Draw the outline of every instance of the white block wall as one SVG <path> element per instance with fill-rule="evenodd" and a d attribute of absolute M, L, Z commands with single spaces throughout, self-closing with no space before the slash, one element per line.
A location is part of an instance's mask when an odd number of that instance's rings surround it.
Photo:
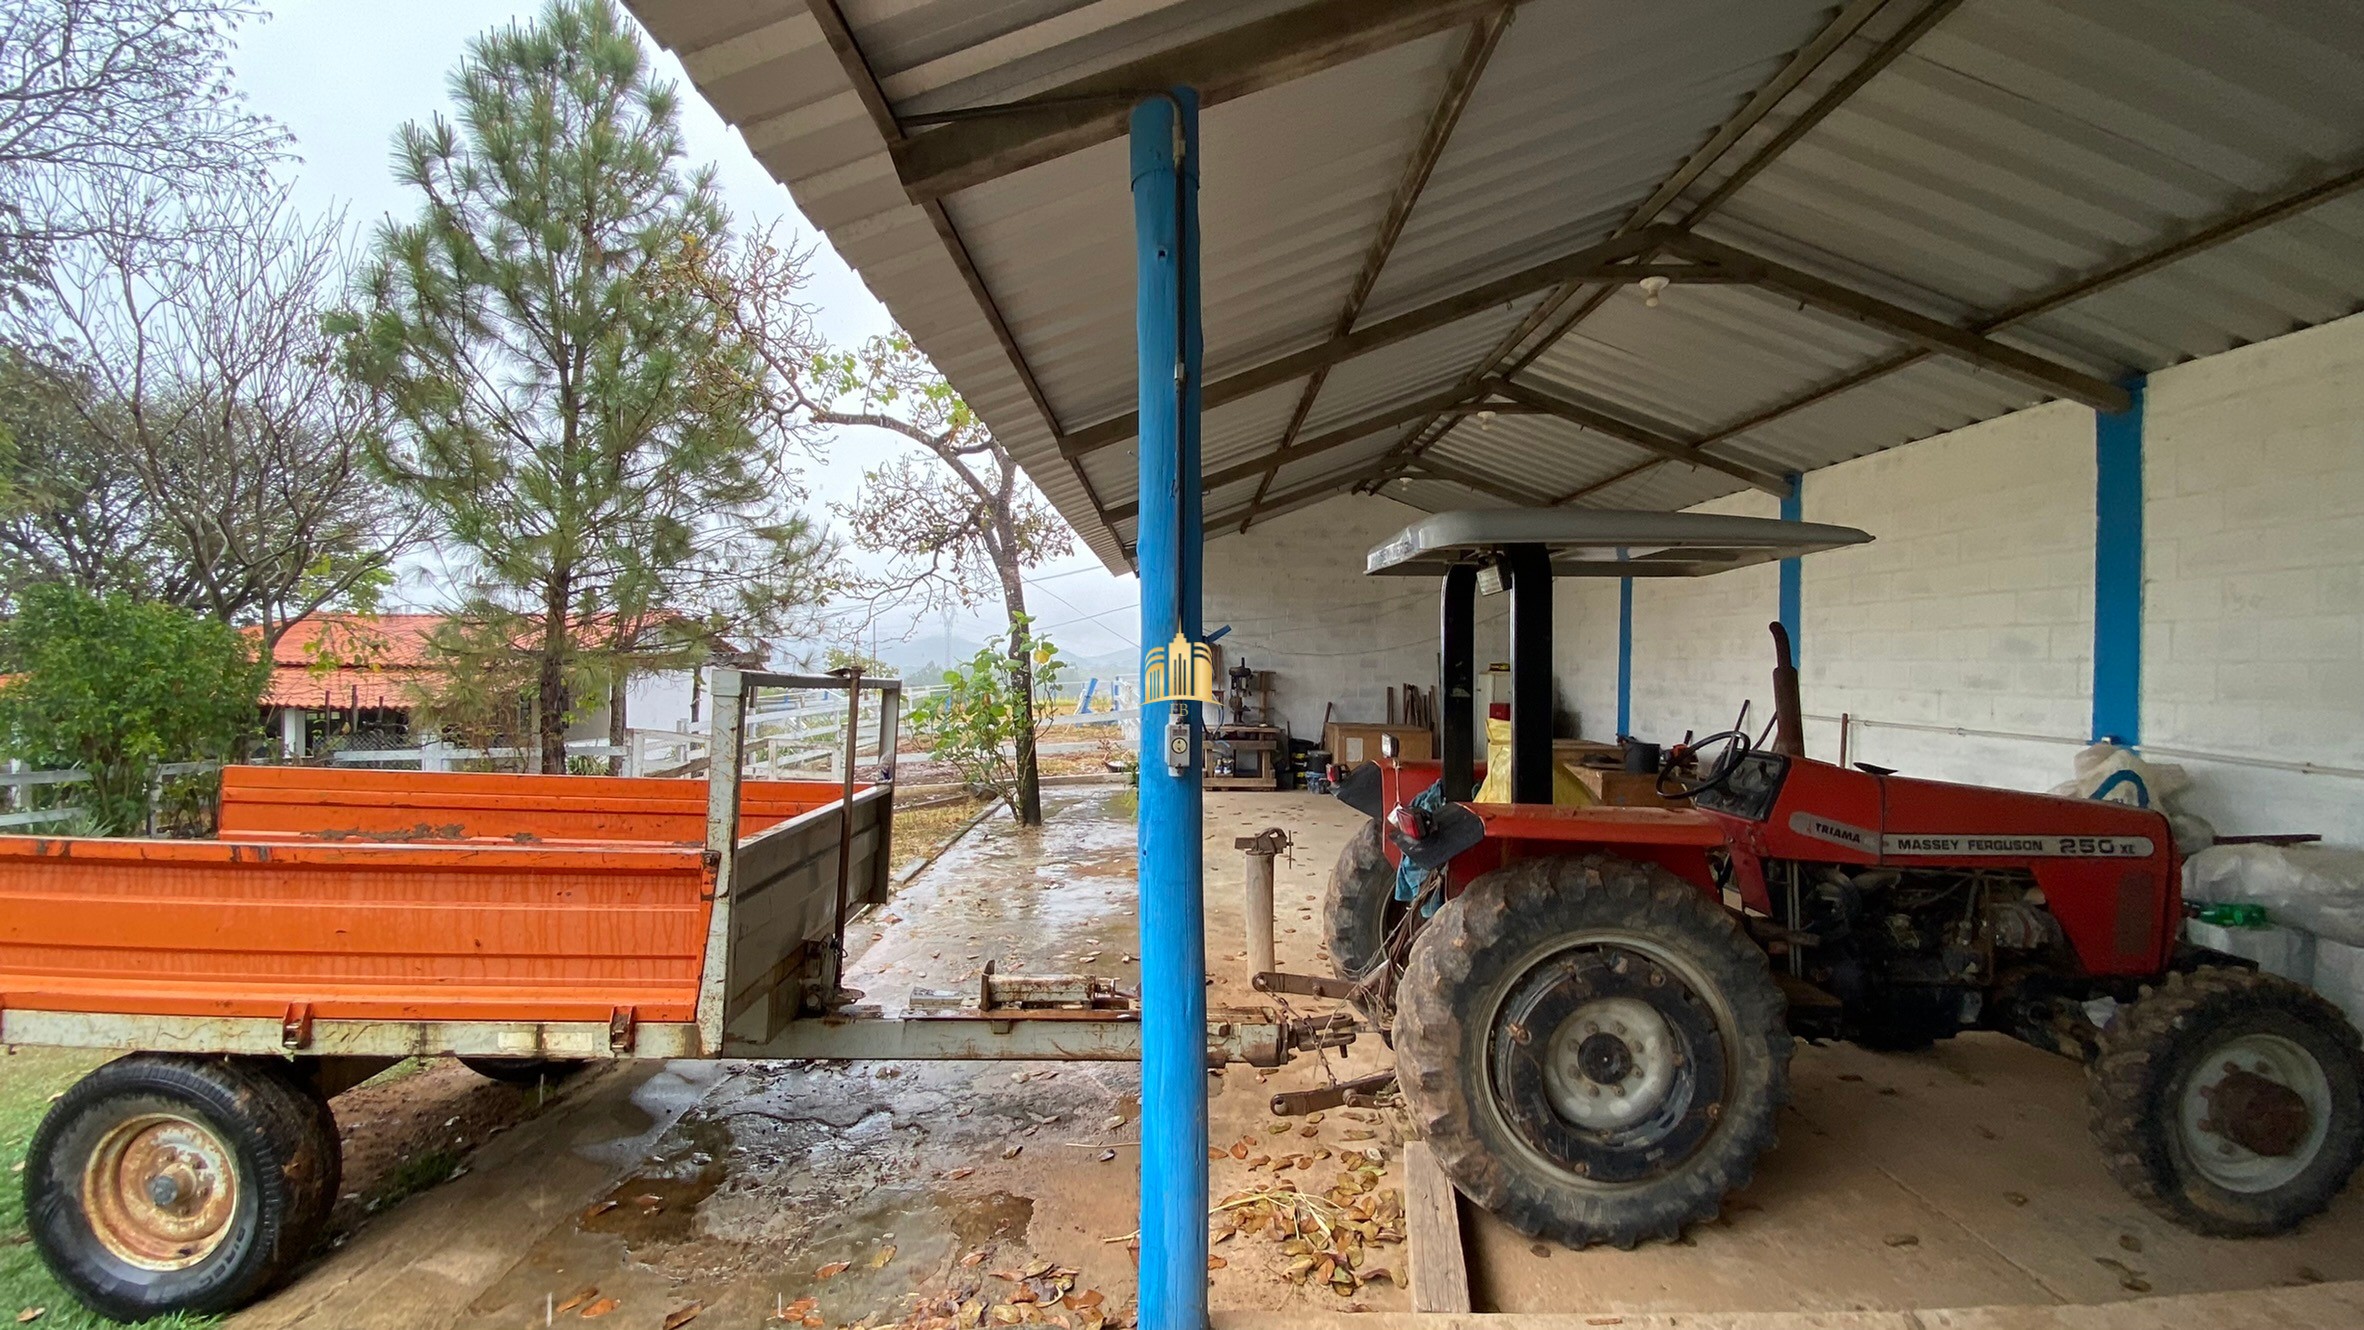
<path fill-rule="evenodd" d="M 1752 735 L 1763 728 L 1771 713 L 1772 640 L 1767 625 L 1778 616 L 1778 566 L 1770 563 L 1712 577 L 1693 579 L 1636 579 L 1633 593 L 1632 730 L 1637 737 L 1671 744 L 1690 731 L 1699 737 L 1733 727 L 1745 699 L 1749 703 L 1747 725 Z M 1777 517 L 1780 504 L 1771 496 L 1753 490 L 1701 506 L 1697 511 L 1736 516 Z M 1614 708 L 1603 715 L 1603 732 L 1614 728 Z"/>
<path fill-rule="evenodd" d="M 1204 551 L 1205 625 L 1210 633 L 1229 623 L 1232 631 L 1219 642 L 1225 668 L 1240 662 L 1277 672 L 1274 702 L 1295 737 L 1319 740 L 1326 705 L 1334 703 L 1333 720 L 1375 722 L 1386 719 L 1386 688 L 1410 683 L 1426 689 L 1437 682 L 1440 629 L 1439 587 L 1436 578 L 1369 577 L 1362 572 L 1367 551 L 1426 514 L 1392 500 L 1373 496 L 1341 496 L 1208 542 Z M 1476 618 L 1479 670 L 1506 653 L 1508 596 L 1480 597 Z"/>
<path fill-rule="evenodd" d="M 2069 778 L 2072 746 L 1991 736 L 2018 733 L 2080 740 L 2090 731 L 2096 474 L 2093 412 L 2073 404 L 2053 403 L 1812 473 L 1804 480 L 1802 514 L 1808 520 L 1858 527 L 1875 535 L 1875 543 L 1801 560 L 1801 689 L 1808 714 L 1988 732 L 1961 736 L 1871 725 L 1851 729 L 1849 757 L 1931 777 L 2029 789 L 2046 789 Z M 1838 726 L 1826 720 L 1808 725 L 1809 752 L 1835 758 Z"/>
<path fill-rule="evenodd" d="M 2150 379 L 2146 404 L 2146 608 L 2142 726 L 2146 746 L 2299 761 L 2364 771 L 2364 315 L 2160 372 Z M 2347 845 L 2364 845 L 2364 780 L 2181 758 L 2197 777 L 2197 808 L 2227 832 L 2320 831 Z"/>
<path fill-rule="evenodd" d="M 2154 759 L 2184 764 L 2196 779 L 2192 805 L 2226 832 L 2315 831 L 2340 844 L 2364 846 L 2364 640 L 2364 315 L 2157 372 L 2146 387 L 2143 740 Z M 1809 716 L 1853 716 L 1849 757 L 1940 779 L 2040 790 L 2065 780 L 2091 726 L 2095 454 L 2093 413 L 2057 402 L 1808 474 L 1802 517 L 1871 531 L 1873 545 L 1811 557 L 1802 562 L 1802 691 Z M 1725 724 L 1744 697 L 1762 718 L 1771 666 L 1762 624 L 1778 612 L 1776 574 L 1766 568 L 1680 585 L 1636 583 L 1633 724 L 1640 737 L 1663 740 Z M 1609 642 L 1562 646 L 1562 692 L 1579 699 L 1588 738 L 1615 730 L 1615 586 L 1563 590 L 1563 601 L 1607 617 Z M 1817 719 L 1806 727 L 1810 753 L 1836 756 L 1837 724 Z M 1702 510 L 1771 515 L 1773 501 L 1751 493 Z M 2295 761 L 2349 773 L 2302 774 L 2273 766 Z"/>

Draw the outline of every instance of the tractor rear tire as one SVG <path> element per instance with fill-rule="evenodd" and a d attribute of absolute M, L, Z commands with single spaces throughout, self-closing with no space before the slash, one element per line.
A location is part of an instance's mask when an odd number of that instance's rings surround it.
<path fill-rule="evenodd" d="M 2364 1159 L 2364 1058 L 2357 1031 L 2335 1005 L 2292 981 L 2246 969 L 2210 968 L 2170 975 L 2130 1006 L 2103 1032 L 2087 1078 L 2091 1132 L 2114 1179 L 2153 1212 L 2206 1236 L 2241 1237 L 2280 1234 L 2327 1207 Z"/>
<path fill-rule="evenodd" d="M 29 1145 L 23 1183 L 27 1224 L 33 1244 L 54 1276 L 85 1306 L 113 1320 L 136 1322 L 175 1312 L 222 1313 L 249 1302 L 284 1276 L 308 1250 L 336 1194 L 337 1139 L 317 1101 L 281 1070 L 259 1060 L 136 1053 L 105 1065 L 69 1089 L 50 1109 Z"/>
<path fill-rule="evenodd" d="M 1383 853 L 1379 821 L 1367 821 L 1346 844 L 1331 872 L 1323 909 L 1323 932 L 1332 974 L 1347 981 L 1361 981 L 1387 960 L 1388 941 L 1395 926 L 1403 917 L 1408 904 L 1394 900 L 1396 870 Z"/>
<path fill-rule="evenodd" d="M 1526 860 L 1479 878 L 1429 920 L 1415 940 L 1399 991 L 1394 1036 L 1399 1085 L 1445 1171 L 1462 1193 L 1524 1233 L 1578 1246 L 1679 1238 L 1685 1226 L 1715 1217 L 1726 1194 L 1745 1185 L 1760 1154 L 1775 1144 L 1776 1113 L 1787 1100 L 1791 1046 L 1784 998 L 1763 952 L 1719 903 L 1663 868 L 1604 855 Z"/>

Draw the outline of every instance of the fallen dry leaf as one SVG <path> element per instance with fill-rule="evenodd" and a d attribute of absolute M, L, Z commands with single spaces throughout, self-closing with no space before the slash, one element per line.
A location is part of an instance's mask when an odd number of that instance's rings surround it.
<path fill-rule="evenodd" d="M 814 1277 L 820 1280 L 826 1280 L 832 1278 L 850 1268 L 850 1262 L 841 1260 L 825 1264 L 816 1270 Z"/>
<path fill-rule="evenodd" d="M 973 1267 L 981 1263 L 985 1258 L 985 1252 L 981 1249 L 966 1253 L 958 1263 L 963 1267 Z"/>
<path fill-rule="evenodd" d="M 1002 1152 L 1001 1157 L 1006 1160 L 1016 1158 L 1021 1154 L 1024 1147 L 1019 1144 L 1013 1144 L 1006 1147 Z"/>
<path fill-rule="evenodd" d="M 607 1297 L 593 1302 L 581 1310 L 580 1316 L 586 1319 L 602 1317 L 617 1310 L 621 1304 L 617 1298 Z"/>
<path fill-rule="evenodd" d="M 897 1253 L 897 1247 L 893 1245 L 886 1245 L 881 1247 L 871 1260 L 869 1265 L 874 1269 L 882 1269 L 892 1261 Z"/>
<path fill-rule="evenodd" d="M 610 1210 L 617 1208 L 618 1202 L 613 1199 L 607 1199 L 594 1204 L 584 1212 L 583 1218 L 587 1220 L 605 1213 Z"/>
<path fill-rule="evenodd" d="M 1207 1269 L 1214 1270 L 1226 1268 L 1228 1263 L 1225 1258 L 1219 1255 L 1210 1255 L 1207 1259 Z"/>
<path fill-rule="evenodd" d="M 597 1296 L 598 1290 L 596 1286 L 587 1286 L 555 1305 L 554 1312 L 561 1313 L 574 1311 Z"/>
<path fill-rule="evenodd" d="M 691 1303 L 668 1314 L 661 1323 L 661 1330 L 678 1330 L 699 1316 L 703 1309 L 702 1303 Z"/>
<path fill-rule="evenodd" d="M 962 1166 L 949 1170 L 945 1176 L 951 1180 L 960 1180 L 971 1176 L 975 1171 L 973 1167 Z"/>
<path fill-rule="evenodd" d="M 20 1310 L 15 1319 L 18 1324 L 27 1324 L 39 1319 L 45 1314 L 46 1308 L 39 1306 L 30 1306 Z"/>

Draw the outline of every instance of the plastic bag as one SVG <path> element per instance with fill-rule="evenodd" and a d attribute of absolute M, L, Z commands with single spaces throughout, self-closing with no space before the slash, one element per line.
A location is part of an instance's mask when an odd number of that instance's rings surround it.
<path fill-rule="evenodd" d="M 2182 807 L 2182 798 L 2191 788 L 2191 778 L 2180 765 L 2145 760 L 2130 748 L 2098 742 L 2079 751 L 2074 761 L 2075 777 L 2049 791 L 2058 796 L 2096 799 L 2158 810 L 2168 817 L 2177 846 L 2186 856 L 2213 845 L 2216 833 L 2211 823 Z"/>
<path fill-rule="evenodd" d="M 2231 845 L 2202 849 L 2185 862 L 2185 899 L 2208 902 L 2252 902 L 2265 906 L 2269 920 L 2353 947 L 2364 947 L 2364 852 L 2315 846 Z"/>

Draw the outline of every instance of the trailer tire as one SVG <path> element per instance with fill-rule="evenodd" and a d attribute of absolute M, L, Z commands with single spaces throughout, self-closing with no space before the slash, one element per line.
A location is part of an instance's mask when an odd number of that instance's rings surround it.
<path fill-rule="evenodd" d="M 586 1061 L 569 1059 L 463 1056 L 458 1059 L 467 1068 L 481 1076 L 510 1085 L 532 1088 L 545 1083 L 555 1084 L 577 1074 L 589 1065 Z"/>
<path fill-rule="evenodd" d="M 1341 979 L 1360 982 L 1387 959 L 1388 939 L 1408 907 L 1394 898 L 1396 871 L 1384 854 L 1379 821 L 1371 820 L 1358 829 L 1342 850 L 1330 875 L 1323 908 L 1323 932 L 1332 974 Z"/>
<path fill-rule="evenodd" d="M 2285 1232 L 2328 1206 L 2364 1159 L 2364 1058 L 2357 1030 L 2332 1003 L 2290 980 L 2246 969 L 2210 968 L 2170 975 L 2121 1013 L 2102 1034 L 2087 1076 L 2091 1132 L 2112 1175 L 2130 1194 L 2156 1213 L 2205 1236 L 2246 1237 Z M 2242 1115 L 2235 1125 L 2221 1126 L 2217 1117 L 2238 1107 Z"/>
<path fill-rule="evenodd" d="M 284 1276 L 305 1253 L 336 1194 L 336 1139 L 317 1098 L 299 1089 L 287 1072 L 253 1060 L 136 1053 L 104 1065 L 71 1088 L 52 1106 L 29 1145 L 23 1186 L 29 1236 L 52 1273 L 85 1306 L 116 1321 L 141 1321 L 172 1312 L 222 1313 L 244 1305 Z"/>
<path fill-rule="evenodd" d="M 1415 939 L 1397 999 L 1394 1036 L 1400 1086 L 1441 1165 L 1462 1193 L 1522 1232 L 1578 1246 L 1679 1238 L 1686 1225 L 1715 1217 L 1726 1194 L 1747 1184 L 1757 1157 L 1775 1144 L 1775 1115 L 1787 1099 L 1791 1050 L 1785 1002 L 1764 954 L 1717 902 L 1664 868 L 1604 855 L 1525 860 L 1479 878 L 1434 915 Z"/>

